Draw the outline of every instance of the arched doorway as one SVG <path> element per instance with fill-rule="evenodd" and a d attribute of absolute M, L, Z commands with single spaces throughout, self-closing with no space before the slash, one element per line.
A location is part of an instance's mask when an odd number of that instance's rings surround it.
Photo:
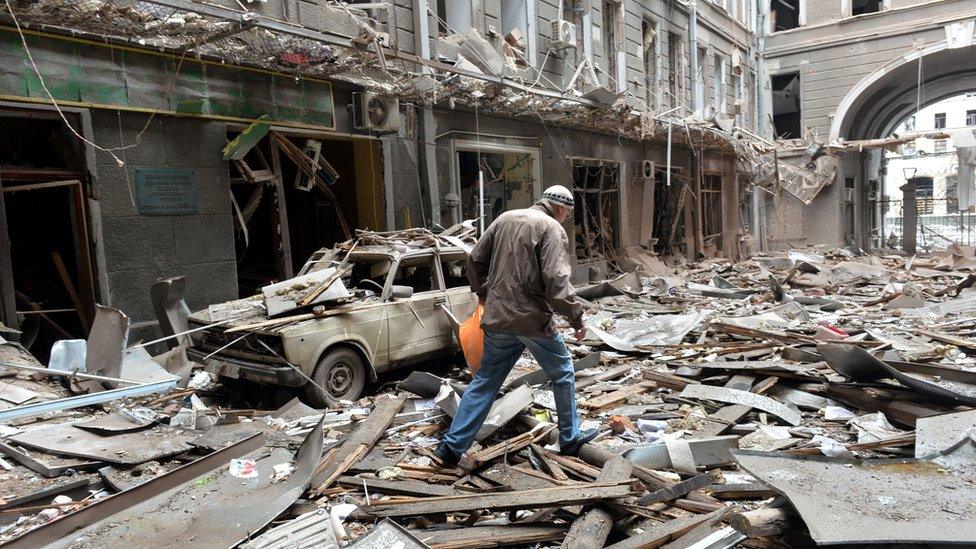
<path fill-rule="evenodd" d="M 880 139 L 904 134 L 898 134 L 899 127 L 913 114 L 947 99 L 976 91 L 976 44 L 952 48 L 946 40 L 896 58 L 864 78 L 846 95 L 834 114 L 830 136 L 830 141 L 845 140 L 850 141 Z M 867 148 L 849 153 L 842 161 L 837 180 L 845 183 L 844 225 L 848 227 L 847 242 L 863 248 L 883 247 L 886 243 L 884 202 L 892 200 L 884 185 L 886 163 L 884 148 Z"/>

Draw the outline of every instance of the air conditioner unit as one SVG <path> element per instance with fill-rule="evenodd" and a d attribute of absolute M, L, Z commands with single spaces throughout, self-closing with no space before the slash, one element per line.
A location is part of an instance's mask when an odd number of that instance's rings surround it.
<path fill-rule="evenodd" d="M 642 160 L 641 162 L 640 171 L 641 177 L 646 179 L 650 179 L 654 177 L 654 162 L 650 160 Z"/>
<path fill-rule="evenodd" d="M 402 123 L 399 109 L 399 99 L 390 97 L 384 97 L 369 91 L 353 93 L 354 109 L 354 128 L 375 131 L 397 131 Z"/>
<path fill-rule="evenodd" d="M 577 43 L 576 25 L 570 22 L 563 20 L 553 20 L 552 25 L 551 41 L 550 43 L 551 47 L 558 50 L 562 49 L 575 48 Z"/>
<path fill-rule="evenodd" d="M 339 177 L 339 173 L 322 155 L 322 143 L 312 139 L 306 140 L 303 152 L 315 169 L 318 176 L 329 186 L 333 186 Z M 297 170 L 296 177 L 294 184 L 295 188 L 307 192 L 311 191 L 315 184 L 315 179 L 306 175 L 303 170 Z"/>

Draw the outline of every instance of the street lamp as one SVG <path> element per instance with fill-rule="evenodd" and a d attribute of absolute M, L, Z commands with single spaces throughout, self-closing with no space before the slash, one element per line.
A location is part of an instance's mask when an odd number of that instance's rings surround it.
<path fill-rule="evenodd" d="M 903 174 L 906 181 L 910 180 L 914 178 L 918 168 L 911 167 L 907 167 L 903 169 Z"/>

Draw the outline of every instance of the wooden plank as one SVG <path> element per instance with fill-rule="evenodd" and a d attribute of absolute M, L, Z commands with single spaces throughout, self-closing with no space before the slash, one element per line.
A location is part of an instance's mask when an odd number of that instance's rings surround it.
<path fill-rule="evenodd" d="M 693 438 L 705 438 L 717 436 L 722 434 L 751 412 L 752 408 L 748 406 L 738 404 L 734 404 L 722 408 L 707 417 L 706 423 L 689 435 Z"/>
<path fill-rule="evenodd" d="M 439 513 L 468 512 L 486 509 L 496 511 L 566 506 L 624 497 L 630 494 L 630 481 L 618 483 L 582 483 L 531 490 L 483 494 L 422 498 L 393 499 L 376 502 L 364 509 L 369 515 L 384 517 L 397 517 L 418 516 Z"/>
<path fill-rule="evenodd" d="M 709 472 L 678 482 L 671 486 L 654 491 L 639 498 L 638 504 L 646 506 L 654 503 L 673 500 L 685 495 L 692 491 L 711 485 L 719 479 L 717 474 Z"/>
<path fill-rule="evenodd" d="M 461 549 L 495 547 L 510 545 L 527 546 L 550 541 L 557 541 L 565 535 L 566 526 L 542 524 L 522 525 L 517 524 L 501 526 L 478 526 L 445 530 L 411 531 L 412 534 L 433 549 Z"/>
<path fill-rule="evenodd" d="M 51 251 L 52 260 L 73 305 L 85 332 L 89 331 L 91 327 L 91 321 L 85 309 L 82 304 L 77 291 L 60 254 L 56 251 Z"/>
<path fill-rule="evenodd" d="M 3 191 L 4 187 L 0 180 L 0 321 L 10 328 L 17 329 L 19 324 L 16 312 L 16 302 L 10 244 Z M 20 340 L 15 334 L 11 339 Z M 11 336 L 6 333 L 6 337 Z"/>
<path fill-rule="evenodd" d="M 361 421 L 357 429 L 339 446 L 335 452 L 331 452 L 319 465 L 310 485 L 316 487 L 310 492 L 313 497 L 317 497 L 358 460 L 365 456 L 368 452 L 385 434 L 386 430 L 402 407 L 405 401 L 405 397 L 401 396 L 394 398 L 378 398 L 374 409 L 367 418 Z"/>
<path fill-rule="evenodd" d="M 608 409 L 625 400 L 630 396 L 646 392 L 657 387 L 656 383 L 649 381 L 643 381 L 634 385 L 591 399 L 584 401 L 580 406 L 593 412 L 598 412 Z"/>
<path fill-rule="evenodd" d="M 776 496 L 778 494 L 768 487 L 760 483 L 749 483 L 745 484 L 713 484 L 706 489 L 713 497 L 721 499 L 752 499 L 757 500 Z"/>
<path fill-rule="evenodd" d="M 586 378 L 576 383 L 576 389 L 580 390 L 594 384 L 615 379 L 631 371 L 635 366 L 632 364 L 626 364 L 612 369 L 606 372 Z"/>
<path fill-rule="evenodd" d="M 432 496 L 442 496 L 457 495 L 458 491 L 451 487 L 417 480 L 384 480 L 376 478 L 367 478 L 343 476 L 337 479 L 336 483 L 344 487 L 353 489 L 366 490 L 371 494 L 376 493 L 419 497 Z"/>
<path fill-rule="evenodd" d="M 277 273 L 283 280 L 292 278 L 294 273 L 285 189 L 282 177 L 279 149 L 273 146 L 271 148 L 272 170 L 275 175 L 274 180 L 275 200 L 272 212 L 275 227 L 271 228 L 274 232 L 273 237 L 276 253 Z"/>
<path fill-rule="evenodd" d="M 715 519 L 721 511 L 717 511 L 706 515 L 696 515 L 675 519 L 665 522 L 647 526 L 642 533 L 607 547 L 607 549 L 652 549 L 663 545 L 685 534 L 699 525 Z"/>
<path fill-rule="evenodd" d="M 573 522 L 562 545 L 563 548 L 586 549 L 599 549 L 603 547 L 611 531 L 614 522 L 613 517 L 608 509 L 598 505 L 588 510 Z M 632 464 L 623 457 L 616 457 L 606 463 L 597 478 L 597 482 L 619 481 L 629 479 L 632 469 Z"/>

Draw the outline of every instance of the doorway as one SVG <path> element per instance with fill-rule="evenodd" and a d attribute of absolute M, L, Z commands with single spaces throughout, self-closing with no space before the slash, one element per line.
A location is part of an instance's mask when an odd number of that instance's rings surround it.
<path fill-rule="evenodd" d="M 83 147 L 57 115 L 28 110 L 2 110 L 0 114 L 0 264 L 0 320 L 8 327 L 20 330 L 19 341 L 43 362 L 47 361 L 51 344 L 60 339 L 85 338 L 88 334 L 96 300 L 96 286 L 93 267 L 86 197 L 88 181 Z M 77 116 L 69 118 L 76 128 L 81 126 Z M 17 334 L 3 333 L 4 338 L 15 339 Z"/>
<path fill-rule="evenodd" d="M 576 239 L 575 243 L 576 257 L 580 262 L 588 260 L 613 258 L 619 245 L 620 210 L 619 195 L 620 166 L 618 162 L 586 159 L 573 159 L 574 193 L 575 206 L 573 212 Z"/>

